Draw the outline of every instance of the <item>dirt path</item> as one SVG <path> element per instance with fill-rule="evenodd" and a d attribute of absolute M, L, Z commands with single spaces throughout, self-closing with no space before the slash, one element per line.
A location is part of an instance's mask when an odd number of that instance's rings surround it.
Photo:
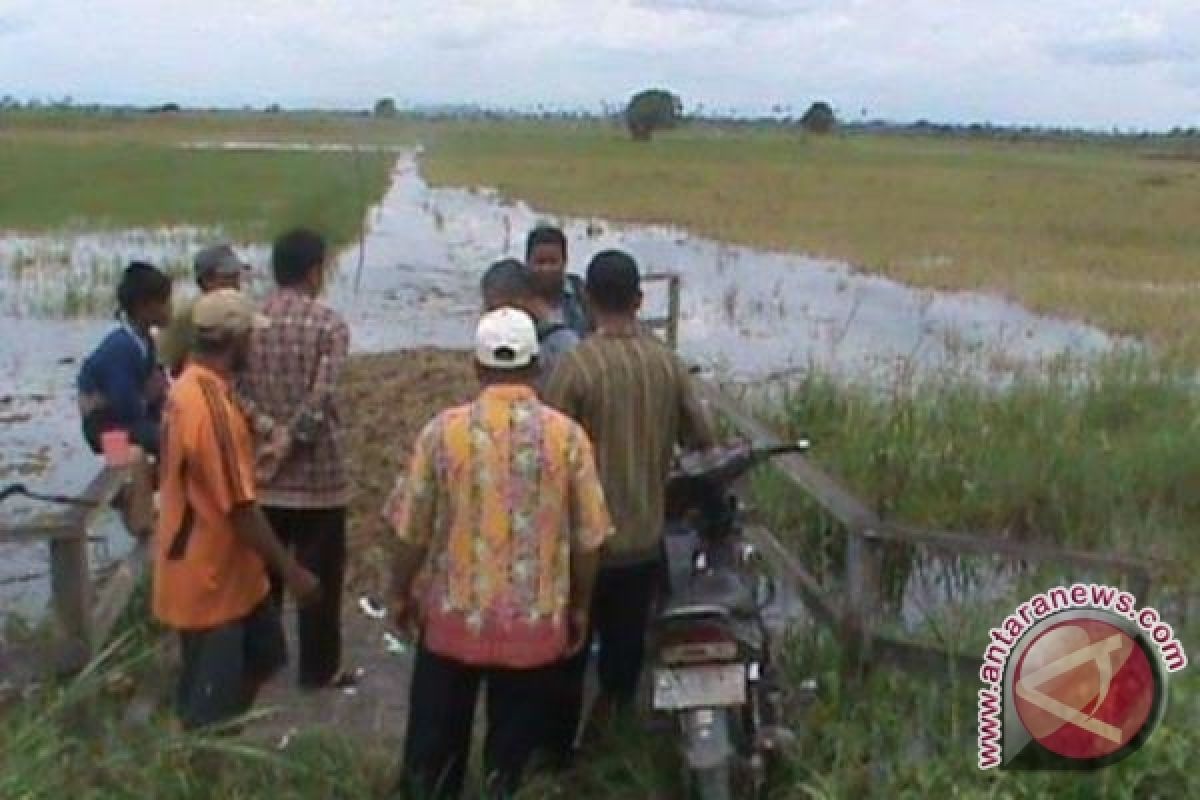
<path fill-rule="evenodd" d="M 398 475 L 405 469 L 412 442 L 424 424 L 440 410 L 470 398 L 476 389 L 469 354 L 451 351 L 419 350 L 353 358 L 343 387 L 343 416 L 354 496 L 350 511 L 349 533 L 351 554 L 343 616 L 345 666 L 365 671 L 355 691 L 304 692 L 297 688 L 295 678 L 296 643 L 293 612 L 288 612 L 290 666 L 264 689 L 257 707 L 272 710 L 271 715 L 252 726 L 249 736 L 276 746 L 292 731 L 327 728 L 370 746 L 399 751 L 405 719 L 412 650 L 394 655 L 383 642 L 384 622 L 369 618 L 358 609 L 357 598 L 364 593 L 383 599 L 390 561 L 385 529 L 378 514 Z"/>

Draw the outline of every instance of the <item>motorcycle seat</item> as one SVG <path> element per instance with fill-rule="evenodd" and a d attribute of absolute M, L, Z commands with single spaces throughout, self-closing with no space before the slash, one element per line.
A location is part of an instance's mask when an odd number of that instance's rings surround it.
<path fill-rule="evenodd" d="M 738 616 L 755 613 L 756 609 L 753 593 L 736 573 L 724 570 L 690 576 L 687 580 L 681 581 L 678 590 L 671 594 L 661 616 L 666 619 L 712 612 L 714 608 L 732 616 Z"/>

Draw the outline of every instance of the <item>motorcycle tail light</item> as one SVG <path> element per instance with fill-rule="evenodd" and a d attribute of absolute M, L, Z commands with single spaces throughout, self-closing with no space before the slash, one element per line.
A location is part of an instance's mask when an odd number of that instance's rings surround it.
<path fill-rule="evenodd" d="M 661 662 L 670 665 L 705 663 L 717 661 L 728 661 L 736 659 L 738 655 L 738 645 L 733 636 L 722 626 L 710 623 L 702 623 L 694 625 L 682 626 L 668 632 L 664 636 L 660 652 Z"/>

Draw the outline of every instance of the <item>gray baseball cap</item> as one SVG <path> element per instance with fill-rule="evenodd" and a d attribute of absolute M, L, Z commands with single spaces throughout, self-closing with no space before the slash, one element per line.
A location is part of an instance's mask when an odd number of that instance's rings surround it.
<path fill-rule="evenodd" d="M 229 244 L 220 244 L 205 248 L 196 255 L 194 261 L 194 276 L 197 281 L 209 275 L 236 275 L 251 270 L 251 266 L 242 260 Z"/>

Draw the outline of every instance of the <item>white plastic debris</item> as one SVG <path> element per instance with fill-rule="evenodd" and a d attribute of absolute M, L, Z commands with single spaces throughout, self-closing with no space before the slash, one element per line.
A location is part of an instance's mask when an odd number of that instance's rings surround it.
<path fill-rule="evenodd" d="M 277 746 L 277 749 L 284 750 L 288 747 L 293 736 L 297 733 L 297 729 L 293 727 L 288 729 L 286 733 L 281 738 Z"/>
<path fill-rule="evenodd" d="M 388 653 L 392 655 L 401 655 L 405 653 L 407 649 L 407 645 L 400 639 L 390 632 L 383 633 L 383 640 Z"/>
<path fill-rule="evenodd" d="M 363 614 L 373 619 L 382 620 L 386 615 L 386 609 L 378 605 L 369 597 L 364 595 L 359 598 L 358 603 L 359 607 Z"/>

